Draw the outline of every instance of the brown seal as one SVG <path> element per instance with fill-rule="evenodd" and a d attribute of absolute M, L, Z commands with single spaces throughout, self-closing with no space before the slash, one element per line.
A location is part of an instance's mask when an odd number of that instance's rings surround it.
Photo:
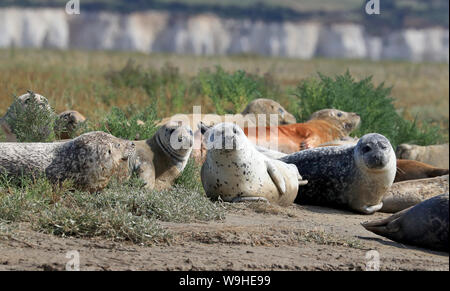
<path fill-rule="evenodd" d="M 80 125 L 84 123 L 86 119 L 82 114 L 77 111 L 73 110 L 68 110 L 59 114 L 56 123 L 56 127 L 59 134 L 58 139 L 69 139 L 73 138 L 76 132 Z"/>
<path fill-rule="evenodd" d="M 287 153 L 291 153 L 310 148 L 314 148 L 324 143 L 346 137 L 355 129 L 360 125 L 360 117 L 355 113 L 351 113 L 333 109 L 325 109 L 314 113 L 306 123 L 301 123 L 286 125 L 275 127 L 251 127 L 243 128 L 250 141 L 257 145 Z"/>
<path fill-rule="evenodd" d="M 162 190 L 171 187 L 174 181 L 183 171 L 186 165 L 192 150 L 193 142 L 193 134 L 191 129 L 187 126 L 177 123 L 169 122 L 158 129 L 154 136 L 147 140 L 139 141 L 135 141 L 137 157 L 135 166 L 135 170 L 138 175 L 146 184 L 146 188 Z"/>
<path fill-rule="evenodd" d="M 66 142 L 40 143 L 0 143 L 0 172 L 4 172 L 6 175 L 19 177 L 23 175 L 34 177 L 44 175 L 51 181 L 56 183 L 69 179 L 73 181 L 76 188 L 93 192 L 98 191 L 106 187 L 110 180 L 114 177 L 121 181 L 128 179 L 134 167 L 135 151 L 135 146 L 132 142 L 120 139 L 103 132 L 90 132 Z"/>
<path fill-rule="evenodd" d="M 397 169 L 396 176 L 394 182 L 398 182 L 410 180 L 429 178 L 446 175 L 449 174 L 449 169 L 437 168 L 427 164 L 420 162 L 412 160 L 397 159 Z"/>

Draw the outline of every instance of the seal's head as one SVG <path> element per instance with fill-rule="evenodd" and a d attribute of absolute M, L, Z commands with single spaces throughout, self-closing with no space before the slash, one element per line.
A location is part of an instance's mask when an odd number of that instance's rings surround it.
<path fill-rule="evenodd" d="M 360 117 L 358 114 L 351 112 L 347 112 L 335 109 L 323 109 L 312 114 L 308 121 L 317 120 L 322 120 L 334 125 L 343 133 L 343 136 L 350 134 L 354 130 L 360 125 Z"/>
<path fill-rule="evenodd" d="M 259 114 L 263 114 L 267 115 L 266 119 L 267 125 L 270 125 L 270 119 L 269 117 L 271 114 L 278 115 L 278 125 L 289 124 L 296 123 L 296 119 L 293 115 L 286 111 L 286 109 L 278 103 L 270 99 L 260 98 L 261 99 L 256 99 L 249 103 L 242 113 L 242 115 L 253 114 L 257 115 Z"/>
<path fill-rule="evenodd" d="M 27 93 L 16 98 L 14 102 L 9 108 L 6 114 L 6 117 L 14 118 L 17 111 L 19 111 L 23 112 L 28 106 L 35 105 L 44 110 L 46 110 L 51 113 L 53 113 L 52 109 L 49 104 L 48 100 L 43 96 L 35 93 L 31 91 L 28 91 Z"/>
<path fill-rule="evenodd" d="M 395 164 L 396 160 L 395 154 L 391 145 L 388 139 L 382 135 L 375 133 L 371 133 L 363 136 L 358 142 L 355 148 L 355 159 L 359 160 L 358 164 L 361 165 L 367 169 L 375 171 L 382 170 L 391 166 L 394 161 Z"/>
<path fill-rule="evenodd" d="M 61 132 L 61 138 L 66 139 L 71 138 L 71 137 L 76 130 L 79 125 L 86 121 L 86 119 L 82 114 L 77 111 L 72 110 L 68 110 L 63 112 L 59 114 L 58 119 L 56 123 L 57 127 Z"/>
<path fill-rule="evenodd" d="M 233 123 L 220 123 L 206 130 L 202 129 L 204 136 L 205 143 L 208 150 L 218 150 L 231 151 L 238 150 L 245 146 L 245 142 L 247 139 L 242 129 L 237 125 Z"/>
<path fill-rule="evenodd" d="M 182 161 L 188 159 L 190 154 L 192 150 L 194 140 L 192 131 L 190 127 L 181 123 L 177 122 L 169 122 L 158 129 L 156 135 L 156 140 L 161 149 L 169 155 L 175 159 Z"/>

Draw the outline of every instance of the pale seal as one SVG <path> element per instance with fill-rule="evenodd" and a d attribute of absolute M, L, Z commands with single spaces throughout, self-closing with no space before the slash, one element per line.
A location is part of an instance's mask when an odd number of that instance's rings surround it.
<path fill-rule="evenodd" d="M 449 143 L 446 144 L 423 146 L 407 144 L 400 144 L 397 148 L 396 153 L 398 158 L 401 159 L 414 160 L 425 163 L 436 167 L 449 169 Z"/>
<path fill-rule="evenodd" d="M 0 143 L 0 171 L 9 176 L 19 177 L 23 175 L 34 177 L 44 175 L 51 181 L 57 183 L 68 179 L 72 180 L 77 189 L 95 192 L 105 188 L 113 176 L 120 181 L 128 179 L 134 166 L 135 152 L 135 146 L 132 142 L 120 139 L 103 132 L 90 132 L 70 141 L 49 143 Z"/>
<path fill-rule="evenodd" d="M 396 158 L 389 140 L 380 134 L 372 133 L 363 136 L 356 145 L 347 145 L 335 147 L 328 147 L 305 150 L 283 157 L 281 161 L 296 165 L 303 178 L 308 180 L 308 184 L 302 188 L 294 202 L 301 204 L 327 205 L 346 208 L 366 214 L 374 213 L 382 208 L 382 198 L 394 182 L 396 171 Z"/>
<path fill-rule="evenodd" d="M 252 100 L 247 106 L 241 113 L 243 115 L 253 114 L 257 115 L 262 114 L 266 115 L 266 126 L 275 125 L 291 124 L 296 123 L 296 118 L 290 113 L 280 104 L 270 99 L 262 98 Z M 270 119 L 270 115 L 277 115 L 278 119 L 274 121 Z M 261 124 L 256 123 L 260 126 Z"/>
<path fill-rule="evenodd" d="M 206 159 L 201 170 L 201 180 L 207 196 L 213 199 L 221 199 L 228 202 L 238 202 L 258 200 L 263 200 L 283 206 L 291 205 L 298 193 L 299 185 L 304 185 L 308 181 L 303 181 L 296 167 L 277 160 L 273 160 L 258 152 L 246 137 L 240 126 L 230 123 L 221 123 L 209 129 L 203 127 L 204 136 L 207 149 Z"/>
<path fill-rule="evenodd" d="M 440 193 L 445 193 L 449 191 L 449 175 L 445 175 L 438 177 L 405 181 L 394 183 L 383 198 L 383 206 L 380 212 L 394 213 L 405 209 L 415 205 Z"/>
<path fill-rule="evenodd" d="M 170 122 L 160 127 L 153 137 L 147 140 L 139 141 L 135 141 L 137 157 L 135 167 L 135 171 L 140 178 L 144 181 L 147 188 L 160 190 L 170 188 L 174 181 L 183 171 L 187 163 L 192 150 L 193 142 L 193 134 L 190 128 L 181 124 Z"/>
<path fill-rule="evenodd" d="M 363 223 L 362 226 L 368 230 L 378 235 L 383 236 L 392 240 L 398 242 L 421 247 L 429 249 L 449 252 L 449 246 L 448 236 L 449 230 L 449 194 L 447 193 L 428 199 L 413 207 L 406 209 L 391 216 L 385 219 L 376 221 Z"/>

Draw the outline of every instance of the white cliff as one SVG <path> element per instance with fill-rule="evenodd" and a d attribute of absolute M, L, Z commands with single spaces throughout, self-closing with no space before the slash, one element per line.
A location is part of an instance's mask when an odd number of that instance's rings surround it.
<path fill-rule="evenodd" d="M 157 52 L 168 52 L 199 55 L 216 55 L 250 53 L 271 56 L 281 56 L 306 59 L 315 57 L 350 58 L 378 60 L 383 59 L 402 59 L 414 61 L 426 61 L 449 62 L 449 30 L 444 28 L 408 29 L 390 32 L 382 37 L 369 35 L 361 25 L 349 23 L 329 25 L 313 22 L 275 22 L 253 21 L 246 19 L 226 19 L 207 13 L 195 15 L 171 14 L 170 12 L 148 11 L 125 14 L 105 12 L 85 12 L 79 15 L 68 15 L 61 9 L 46 9 L 0 8 L 0 48 L 15 47 L 53 48 L 63 49 L 70 48 L 94 50 L 116 50 L 137 51 L 146 53 Z"/>

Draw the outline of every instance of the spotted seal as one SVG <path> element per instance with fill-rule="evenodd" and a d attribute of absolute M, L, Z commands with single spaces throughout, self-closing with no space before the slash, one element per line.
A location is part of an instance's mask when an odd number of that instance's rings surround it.
<path fill-rule="evenodd" d="M 273 160 L 258 152 L 248 140 L 240 127 L 232 123 L 221 123 L 209 129 L 201 124 L 207 149 L 206 159 L 201 169 L 201 180 L 207 196 L 213 199 L 221 199 L 228 202 L 238 202 L 258 200 L 263 200 L 283 206 L 291 205 L 298 193 L 299 186 L 308 183 L 303 181 L 296 167 L 277 160 Z"/>
<path fill-rule="evenodd" d="M 65 142 L 41 143 L 0 143 L 0 171 L 9 176 L 19 176 L 24 175 L 34 177 L 44 175 L 51 181 L 56 183 L 69 179 L 73 180 L 75 187 L 81 190 L 95 192 L 105 188 L 113 176 L 121 181 L 129 178 L 134 167 L 135 153 L 135 146 L 132 142 L 120 139 L 103 132 L 91 132 L 82 135 L 75 139 Z"/>
<path fill-rule="evenodd" d="M 135 171 L 140 178 L 145 182 L 147 188 L 160 190 L 169 188 L 184 169 L 187 163 L 192 150 L 193 142 L 193 132 L 189 127 L 179 123 L 169 122 L 158 129 L 154 136 L 147 140 L 135 141 L 136 147 L 136 160 Z"/>
<path fill-rule="evenodd" d="M 303 178 L 308 180 L 308 184 L 301 189 L 295 201 L 300 204 L 306 204 L 325 205 L 348 208 L 352 210 L 366 214 L 371 214 L 381 209 L 383 197 L 393 183 L 396 171 L 396 160 L 394 152 L 388 139 L 380 134 L 373 133 L 362 136 L 356 145 L 349 145 L 311 149 L 298 152 L 278 159 L 286 163 L 295 164 Z"/>
<path fill-rule="evenodd" d="M 392 240 L 398 242 L 430 249 L 449 252 L 449 246 L 448 236 L 449 230 L 449 193 L 439 195 L 422 202 L 417 205 L 399 212 L 385 219 L 371 222 L 361 223 L 364 228 L 378 235 L 383 236 Z"/>

